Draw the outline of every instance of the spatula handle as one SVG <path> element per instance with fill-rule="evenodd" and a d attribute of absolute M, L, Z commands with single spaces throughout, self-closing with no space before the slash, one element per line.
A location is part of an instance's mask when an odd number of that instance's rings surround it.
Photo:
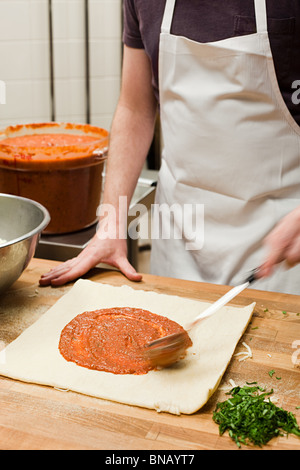
<path fill-rule="evenodd" d="M 249 281 L 246 282 L 233 288 L 223 296 L 205 310 L 192 321 L 185 329 L 188 330 L 192 328 L 194 326 L 201 320 L 213 314 L 228 303 L 231 300 L 250 285 Z"/>

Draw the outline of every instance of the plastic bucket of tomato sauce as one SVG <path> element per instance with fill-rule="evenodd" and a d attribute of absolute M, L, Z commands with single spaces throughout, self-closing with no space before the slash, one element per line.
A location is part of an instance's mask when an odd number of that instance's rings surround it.
<path fill-rule="evenodd" d="M 96 213 L 101 199 L 103 165 L 107 156 L 108 138 L 110 134 L 106 130 L 90 125 L 63 123 L 37 123 L 11 126 L 0 132 L 0 192 L 27 197 L 40 203 L 48 209 L 51 217 L 51 221 L 43 233 L 50 234 L 57 234 L 73 232 L 89 227 L 97 221 Z"/>

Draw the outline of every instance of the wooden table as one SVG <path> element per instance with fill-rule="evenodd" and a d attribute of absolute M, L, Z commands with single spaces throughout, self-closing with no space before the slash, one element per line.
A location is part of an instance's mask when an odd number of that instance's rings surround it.
<path fill-rule="evenodd" d="M 62 392 L 49 387 L 24 383 L 0 377 L 0 449 L 74 449 L 137 450 L 165 450 L 238 449 L 227 435 L 219 436 L 218 427 L 211 418 L 217 402 L 226 399 L 225 391 L 219 388 L 206 405 L 195 414 L 177 416 L 136 407 L 105 401 L 71 392 Z M 276 293 L 268 293 L 249 289 L 241 294 L 233 303 L 241 306 L 256 301 L 256 308 L 252 321 L 237 347 L 236 352 L 244 350 L 242 340 L 251 346 L 254 358 L 240 361 L 238 357 L 233 357 L 220 385 L 231 388 L 230 379 L 239 385 L 255 381 L 269 390 L 273 388 L 278 405 L 294 413 L 300 423 L 300 366 L 300 297 Z M 23 275 L 5 295 L 0 298 L 0 316 L 1 328 L 0 339 L 3 345 L 8 344 L 42 315 L 69 289 L 70 285 L 57 288 L 38 286 L 39 276 L 58 263 L 34 258 Z M 151 290 L 162 293 L 173 294 L 205 301 L 213 301 L 226 292 L 228 287 L 169 279 L 145 275 L 140 283 L 130 282 L 116 271 L 94 269 L 86 277 L 94 281 L 118 285 L 126 284 L 137 289 Z M 264 449 L 300 449 L 300 439 L 292 435 L 273 439 Z M 268 372 L 272 370 L 276 371 L 271 378 Z"/>

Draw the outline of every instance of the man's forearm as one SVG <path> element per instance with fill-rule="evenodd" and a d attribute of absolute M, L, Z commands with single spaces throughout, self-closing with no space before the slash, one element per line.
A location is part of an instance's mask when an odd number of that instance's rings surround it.
<path fill-rule="evenodd" d="M 143 114 L 120 103 L 117 108 L 112 127 L 110 137 L 109 154 L 107 163 L 103 201 L 103 205 L 109 205 L 113 206 L 117 217 L 116 224 L 125 226 L 127 218 L 128 207 L 135 189 L 137 181 L 143 167 L 153 136 L 156 112 Z M 120 195 L 126 198 L 127 204 L 120 207 Z M 126 212 L 122 213 L 122 207 Z"/>

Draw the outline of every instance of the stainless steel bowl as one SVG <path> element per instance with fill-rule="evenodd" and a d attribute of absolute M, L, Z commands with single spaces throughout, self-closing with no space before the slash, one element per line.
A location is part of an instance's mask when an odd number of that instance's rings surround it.
<path fill-rule="evenodd" d="M 41 233 L 48 224 L 50 220 L 49 212 L 40 204 L 30 199 L 12 195 L 0 193 L 0 294 L 7 290 L 20 276 L 33 256 Z"/>

